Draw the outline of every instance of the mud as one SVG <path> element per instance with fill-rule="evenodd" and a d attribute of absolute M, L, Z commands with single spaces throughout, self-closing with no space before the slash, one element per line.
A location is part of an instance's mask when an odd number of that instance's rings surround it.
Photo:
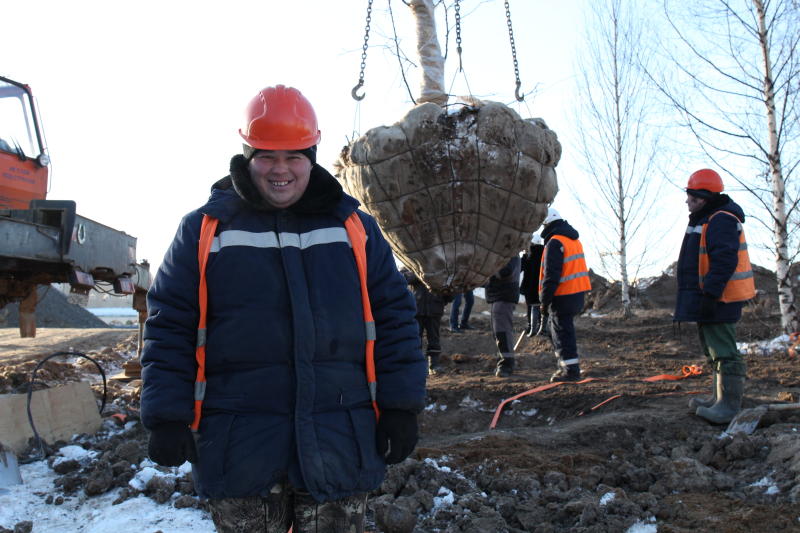
<path fill-rule="evenodd" d="M 673 325 L 667 308 L 636 308 L 636 317 L 623 321 L 616 310 L 603 314 L 594 311 L 576 320 L 584 376 L 595 379 L 581 384 L 566 384 L 524 396 L 507 404 L 489 429 L 501 401 L 547 383 L 556 366 L 548 340 L 524 337 L 518 350 L 517 369 L 510 379 L 492 376 L 495 359 L 485 302 L 477 299 L 471 323 L 478 329 L 454 334 L 442 319 L 443 373 L 429 378 L 427 407 L 420 417 L 421 440 L 411 459 L 390 468 L 385 482 L 370 498 L 368 517 L 369 530 L 388 532 L 577 532 L 800 531 L 800 411 L 769 412 L 753 435 L 729 435 L 689 413 L 687 403 L 692 394 L 709 392 L 709 372 L 673 381 L 647 382 L 643 378 L 660 374 L 680 375 L 683 365 L 703 364 L 693 324 Z M 190 475 L 167 468 L 176 475 L 133 486 L 129 482 L 142 467 L 158 468 L 146 461 L 146 435 L 138 422 L 138 384 L 111 382 L 103 429 L 97 436 L 79 436 L 70 443 L 51 443 L 50 451 L 71 443 L 98 453 L 79 461 L 52 456 L 47 460 L 59 477 L 45 503 L 54 505 L 80 492 L 92 496 L 120 488 L 117 502 L 142 493 L 167 506 L 204 508 L 206 504 L 195 497 Z M 110 374 L 135 353 L 135 333 L 121 331 L 51 330 L 59 334 L 23 346 L 1 329 L 0 393 L 19 391 L 25 374 L 39 358 L 68 345 L 98 359 Z M 780 401 L 796 401 L 800 394 L 799 363 L 780 347 L 745 350 L 749 372 L 744 407 Z M 753 342 L 777 337 L 780 318 L 767 307 L 752 304 L 738 328 L 739 341 Z M 45 385 L 76 379 L 90 379 L 99 398 L 103 386 L 90 366 L 68 359 L 55 361 L 42 380 Z M 39 450 L 33 448 L 20 461 L 35 460 Z M 516 318 L 519 335 L 523 320 L 521 304 Z"/>

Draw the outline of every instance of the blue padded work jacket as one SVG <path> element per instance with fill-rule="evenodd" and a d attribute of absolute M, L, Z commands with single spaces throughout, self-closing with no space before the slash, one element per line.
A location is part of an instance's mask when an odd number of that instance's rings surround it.
<path fill-rule="evenodd" d="M 358 201 L 342 193 L 338 182 L 321 167 L 314 166 L 307 195 L 320 188 L 339 188 L 334 202 L 319 201 L 305 212 L 289 209 L 275 210 L 252 204 L 236 185 L 235 167 L 243 174 L 242 160 L 232 162 L 233 185 L 215 186 L 207 204 L 184 217 L 148 294 L 149 317 L 145 327 L 141 411 L 143 424 L 150 430 L 160 424 L 192 422 L 198 311 L 198 240 L 203 213 L 220 219 L 207 267 L 208 311 L 206 370 L 207 386 L 197 440 L 199 460 L 194 469 L 197 492 L 207 498 L 265 496 L 276 482 L 288 481 L 323 502 L 377 489 L 383 479 L 386 465 L 376 451 L 375 422 L 365 371 L 365 328 L 358 273 L 343 221 L 358 208 Z M 414 301 L 375 220 L 358 210 L 367 234 L 367 285 L 376 327 L 375 359 L 377 378 L 377 401 L 379 408 L 420 412 L 424 405 L 427 368 L 419 343 Z"/>
<path fill-rule="evenodd" d="M 684 236 L 676 269 L 677 287 L 677 299 L 673 320 L 677 322 L 700 322 L 700 310 L 703 291 L 718 297 L 722 294 L 725 286 L 735 271 L 738 260 L 739 238 L 738 220 L 726 215 L 715 216 L 709 223 L 710 216 L 719 211 L 726 211 L 733 214 L 744 224 L 745 218 L 743 210 L 726 195 L 722 194 L 712 200 L 700 211 L 689 216 L 689 222 Z M 714 317 L 705 322 L 720 323 L 735 323 L 740 319 L 744 302 L 716 303 Z M 708 224 L 706 236 L 710 261 L 710 268 L 702 291 L 699 284 L 699 257 L 701 233 L 703 224 Z"/>

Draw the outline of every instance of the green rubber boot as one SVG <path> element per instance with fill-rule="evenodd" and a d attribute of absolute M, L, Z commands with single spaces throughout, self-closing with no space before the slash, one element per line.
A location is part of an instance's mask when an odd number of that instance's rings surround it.
<path fill-rule="evenodd" d="M 712 394 L 709 396 L 698 396 L 692 397 L 689 401 L 689 407 L 692 412 L 695 412 L 698 407 L 711 407 L 717 402 L 717 390 L 718 372 L 713 370 L 712 379 Z"/>
<path fill-rule="evenodd" d="M 732 419 L 740 410 L 743 396 L 745 377 L 721 374 L 717 379 L 717 401 L 712 407 L 698 407 L 695 414 L 714 424 L 720 425 L 729 423 Z"/>

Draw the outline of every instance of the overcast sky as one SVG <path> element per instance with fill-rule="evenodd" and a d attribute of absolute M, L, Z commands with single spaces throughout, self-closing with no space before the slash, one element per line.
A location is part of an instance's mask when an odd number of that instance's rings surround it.
<path fill-rule="evenodd" d="M 349 95 L 358 78 L 367 2 L 360 0 L 231 0 L 227 2 L 142 0 L 138 2 L 27 0 L 3 5 L 4 30 L 0 35 L 0 74 L 31 85 L 38 101 L 53 165 L 50 199 L 75 199 L 79 214 L 138 237 L 138 257 L 158 266 L 182 216 L 205 202 L 211 183 L 227 174 L 229 158 L 242 148 L 237 132 L 245 105 L 260 88 L 281 83 L 299 88 L 315 106 L 322 135 L 318 161 L 329 169 L 348 139 L 371 128 L 397 121 L 412 107 L 391 42 L 392 26 L 386 0 L 374 1 L 364 90 L 367 97 L 358 105 Z M 564 156 L 557 169 L 561 190 L 554 205 L 579 228 L 584 224 L 565 184 L 580 179 L 574 150 L 569 144 L 575 47 L 580 44 L 583 0 L 511 0 L 510 4 L 523 93 L 535 90 L 522 104 L 514 102 L 514 73 L 503 1 L 462 1 L 463 73 L 459 73 L 453 34 L 450 39 L 445 79 L 451 94 L 468 94 L 507 103 L 524 117 L 541 116 L 562 140 Z M 413 19 L 408 6 L 393 0 L 394 17 L 403 50 L 415 62 Z M 410 72 L 409 83 L 415 97 L 418 93 L 418 72 Z M 444 31 L 438 35 L 444 49 Z"/>

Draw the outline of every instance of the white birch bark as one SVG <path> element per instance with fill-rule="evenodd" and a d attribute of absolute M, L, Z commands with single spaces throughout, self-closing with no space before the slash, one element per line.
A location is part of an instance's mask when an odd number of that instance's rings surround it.
<path fill-rule="evenodd" d="M 766 109 L 767 128 L 769 144 L 768 158 L 771 178 L 773 215 L 773 234 L 776 253 L 776 275 L 782 326 L 785 332 L 798 332 L 797 310 L 795 305 L 793 291 L 793 281 L 790 274 L 790 262 L 788 250 L 788 224 L 785 201 L 785 183 L 782 168 L 778 138 L 774 86 L 768 31 L 766 25 L 766 13 L 763 0 L 753 0 L 758 21 L 758 36 L 761 49 L 764 72 L 763 89 L 763 98 Z"/>

